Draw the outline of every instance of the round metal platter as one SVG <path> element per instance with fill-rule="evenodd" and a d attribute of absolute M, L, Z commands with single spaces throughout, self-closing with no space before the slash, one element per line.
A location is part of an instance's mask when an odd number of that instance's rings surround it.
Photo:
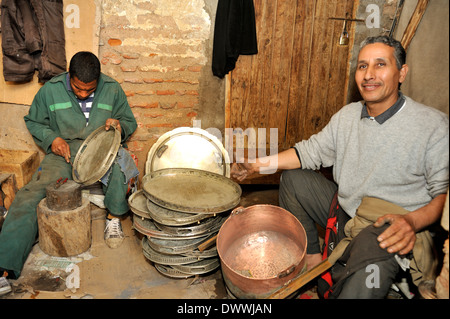
<path fill-rule="evenodd" d="M 139 190 L 135 192 L 128 198 L 128 203 L 133 213 L 139 216 L 146 218 L 150 218 L 147 205 L 147 199 L 144 194 L 143 190 Z"/>
<path fill-rule="evenodd" d="M 185 274 L 174 269 L 170 266 L 167 266 L 155 263 L 155 267 L 157 270 L 157 271 L 166 276 L 173 278 L 188 278 L 194 275 L 191 275 Z"/>
<path fill-rule="evenodd" d="M 93 184 L 102 178 L 107 172 L 116 158 L 118 150 L 120 146 L 121 136 L 119 131 L 115 129 L 105 130 L 105 126 L 101 126 L 89 135 L 80 147 L 74 160 L 72 174 L 75 181 L 86 186 Z"/>
<path fill-rule="evenodd" d="M 181 212 L 190 213 L 204 213 L 209 214 L 218 213 L 233 209 L 239 204 L 242 191 L 239 185 L 227 177 L 218 174 L 196 169 L 176 168 L 162 169 L 143 176 L 143 188 L 147 198 L 153 202 L 165 208 Z"/>
<path fill-rule="evenodd" d="M 152 219 L 161 224 L 172 226 L 180 226 L 189 225 L 209 217 L 214 216 L 214 215 L 205 214 L 201 214 L 183 213 L 164 208 L 154 203 L 150 200 L 147 200 L 147 205 L 149 214 Z"/>
<path fill-rule="evenodd" d="M 133 215 L 133 227 L 140 233 L 149 237 L 161 239 L 178 240 L 185 240 L 194 239 L 206 236 L 212 232 L 217 232 L 219 229 L 214 229 L 212 230 L 208 229 L 200 233 L 194 234 L 177 235 L 168 233 L 159 229 L 151 219 L 141 217 L 137 215 Z"/>
<path fill-rule="evenodd" d="M 191 251 L 195 249 L 203 242 L 209 238 L 210 236 L 207 235 L 202 237 L 193 239 L 178 240 L 164 239 L 160 239 L 152 237 L 148 237 L 148 244 L 155 250 L 161 253 L 166 254 L 182 254 Z"/>
<path fill-rule="evenodd" d="M 218 256 L 217 248 L 214 244 L 214 246 L 210 248 L 203 251 L 199 251 L 198 249 L 187 252 L 180 254 L 183 256 L 195 257 L 199 259 L 209 258 Z"/>
<path fill-rule="evenodd" d="M 158 229 L 150 219 L 146 218 L 144 218 L 138 215 L 134 215 L 133 218 L 133 227 L 140 233 L 144 235 L 161 239 L 171 239 L 175 240 L 178 239 L 179 237 L 172 235 L 166 233 Z M 187 239 L 185 238 L 179 238 L 181 239 Z"/>
<path fill-rule="evenodd" d="M 192 275 L 204 274 L 209 272 L 219 267 L 220 265 L 220 260 L 217 258 L 211 258 L 209 259 L 205 259 L 191 264 L 181 265 L 173 265 L 172 268 L 182 273 L 184 273 Z"/>
<path fill-rule="evenodd" d="M 213 172 L 230 178 L 230 161 L 229 156 L 222 144 L 215 136 L 200 128 L 195 128 L 181 127 L 163 134 L 151 148 L 147 156 L 146 169 L 146 174 L 162 169 L 169 168 L 193 168 Z"/>
<path fill-rule="evenodd" d="M 171 265 L 179 265 L 193 263 L 198 261 L 199 257 L 191 256 L 171 255 L 163 254 L 153 249 L 148 243 L 148 240 L 145 236 L 142 240 L 142 244 L 143 252 L 144 256 L 151 261 L 158 264 Z"/>
<path fill-rule="evenodd" d="M 163 225 L 156 222 L 154 223 L 157 228 L 166 233 L 176 236 L 184 237 L 197 235 L 202 234 L 213 231 L 218 231 L 221 226 L 226 219 L 221 216 L 217 216 L 215 217 L 211 217 L 207 219 L 202 220 L 202 221 L 192 225 L 182 226 L 175 227 Z"/>

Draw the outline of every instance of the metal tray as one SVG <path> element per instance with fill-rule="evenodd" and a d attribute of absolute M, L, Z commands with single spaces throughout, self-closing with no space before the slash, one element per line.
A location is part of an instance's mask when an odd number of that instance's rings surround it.
<path fill-rule="evenodd" d="M 217 217 L 212 217 L 203 220 L 197 223 L 185 226 L 181 226 L 175 227 L 163 225 L 156 222 L 154 223 L 157 228 L 166 233 L 176 236 L 185 237 L 198 235 L 213 231 L 218 231 L 223 223 L 227 219 L 221 216 L 215 216 Z"/>
<path fill-rule="evenodd" d="M 152 237 L 148 237 L 148 243 L 150 247 L 159 252 L 165 254 L 182 254 L 194 250 L 203 242 L 211 237 L 211 234 L 198 238 L 192 239 L 179 240 L 167 239 L 160 239 Z"/>
<path fill-rule="evenodd" d="M 143 190 L 139 190 L 135 192 L 128 198 L 128 203 L 133 213 L 139 216 L 146 218 L 150 218 L 150 217 L 147 205 L 147 199 L 144 194 Z"/>
<path fill-rule="evenodd" d="M 157 270 L 159 272 L 164 275 L 172 278 L 176 278 L 180 279 L 183 278 L 185 279 L 193 276 L 194 275 L 189 275 L 178 271 L 178 270 L 173 269 L 171 266 L 167 266 L 155 263 L 155 267 Z"/>
<path fill-rule="evenodd" d="M 219 229 L 209 230 L 209 229 L 201 233 L 195 234 L 191 234 L 182 236 L 168 233 L 159 229 L 154 223 L 151 219 L 145 218 L 134 214 L 133 219 L 133 227 L 140 233 L 149 237 L 160 239 L 179 240 L 188 240 L 203 237 L 209 234 L 213 231 L 217 232 Z"/>
<path fill-rule="evenodd" d="M 172 268 L 182 273 L 193 275 L 205 274 L 219 267 L 220 265 L 220 260 L 217 258 L 211 258 L 209 259 L 205 259 L 194 263 L 183 265 L 173 265 Z"/>
<path fill-rule="evenodd" d="M 176 168 L 169 168 L 156 171 L 146 175 L 143 178 L 143 188 L 146 195 L 151 201 L 165 208 L 181 212 L 192 213 L 204 213 L 209 214 L 218 213 L 233 209 L 239 204 L 242 191 L 239 185 L 230 179 L 218 174 L 196 169 Z"/>
<path fill-rule="evenodd" d="M 107 131 L 105 130 L 105 126 L 101 126 L 90 134 L 82 144 L 79 149 L 74 160 L 72 174 L 75 181 L 86 186 L 93 184 L 102 178 L 107 172 L 116 158 L 118 150 L 120 146 L 121 139 L 121 135 L 119 131 L 111 128 Z"/>
<path fill-rule="evenodd" d="M 222 143 L 213 135 L 202 129 L 198 128 L 181 127 L 170 131 L 162 135 L 151 148 L 147 156 L 146 169 L 146 174 L 162 169 L 169 168 L 191 168 L 210 171 L 230 178 L 230 161 L 228 153 L 224 148 Z"/>
<path fill-rule="evenodd" d="M 158 264 L 169 265 L 180 265 L 198 262 L 199 258 L 195 256 L 170 255 L 161 253 L 153 249 L 148 243 L 148 240 L 145 236 L 142 241 L 142 245 L 143 251 L 144 256 L 151 261 Z"/>
<path fill-rule="evenodd" d="M 203 251 L 199 251 L 198 249 L 180 254 L 180 255 L 190 257 L 196 257 L 200 259 L 209 258 L 218 256 L 217 248 L 214 244 L 214 246 L 210 248 Z"/>
<path fill-rule="evenodd" d="M 164 208 L 154 203 L 150 200 L 147 200 L 147 206 L 150 217 L 158 223 L 170 226 L 180 226 L 189 225 L 202 220 L 210 217 L 215 215 L 204 214 L 184 213 Z"/>

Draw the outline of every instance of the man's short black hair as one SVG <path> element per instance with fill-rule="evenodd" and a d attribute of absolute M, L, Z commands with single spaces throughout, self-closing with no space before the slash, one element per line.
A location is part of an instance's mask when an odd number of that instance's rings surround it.
<path fill-rule="evenodd" d="M 360 46 L 360 49 L 364 48 L 367 45 L 377 43 L 382 43 L 391 47 L 394 48 L 394 56 L 396 61 L 396 65 L 399 70 L 401 70 L 401 69 L 406 62 L 406 52 L 401 43 L 401 42 L 391 37 L 385 36 L 376 36 L 374 37 L 369 37 L 362 42 Z"/>
<path fill-rule="evenodd" d="M 69 71 L 70 77 L 72 78 L 75 76 L 84 83 L 89 83 L 93 81 L 98 79 L 100 75 L 100 63 L 97 57 L 93 53 L 85 51 L 80 51 L 73 56 L 70 62 Z"/>

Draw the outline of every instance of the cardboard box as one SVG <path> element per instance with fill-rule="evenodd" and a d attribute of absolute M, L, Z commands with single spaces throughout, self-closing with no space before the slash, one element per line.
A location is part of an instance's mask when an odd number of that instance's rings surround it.
<path fill-rule="evenodd" d="M 14 174 L 16 181 L 18 190 L 19 189 L 29 182 L 34 172 L 38 169 L 40 162 L 39 156 L 37 151 L 30 151 L 14 150 L 0 149 L 0 173 L 7 173 Z"/>

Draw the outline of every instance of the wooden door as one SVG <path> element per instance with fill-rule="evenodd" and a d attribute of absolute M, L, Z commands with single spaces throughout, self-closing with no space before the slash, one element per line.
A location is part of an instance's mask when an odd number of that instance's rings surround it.
<path fill-rule="evenodd" d="M 251 56 L 240 56 L 235 68 L 227 77 L 226 128 L 254 129 L 257 133 L 258 128 L 266 128 L 266 154 L 269 156 L 270 128 L 276 128 L 278 137 L 278 151 L 289 149 L 296 142 L 307 138 L 321 130 L 328 122 L 331 116 L 345 104 L 348 63 L 352 40 L 348 46 L 338 46 L 339 40 L 343 27 L 343 21 L 329 19 L 333 17 L 353 17 L 354 0 L 254 0 L 259 54 Z"/>

